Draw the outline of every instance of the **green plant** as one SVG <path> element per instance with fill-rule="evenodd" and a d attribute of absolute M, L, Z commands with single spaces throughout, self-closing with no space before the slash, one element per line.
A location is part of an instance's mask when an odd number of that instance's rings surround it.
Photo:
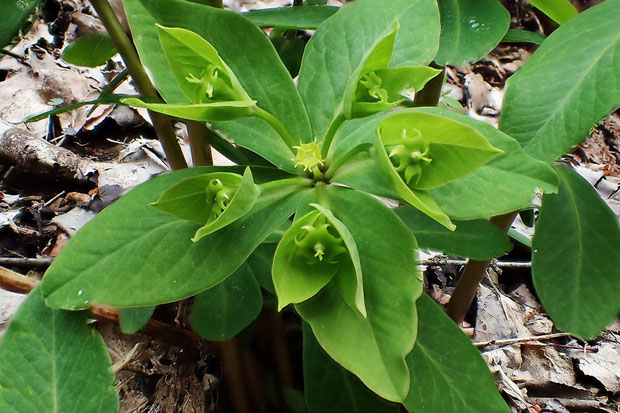
<path fill-rule="evenodd" d="M 619 70 L 612 64 L 620 44 L 613 30 L 620 0 L 608 0 L 568 22 L 546 40 L 532 58 L 509 82 L 499 129 L 437 106 L 443 77 L 440 65 L 473 61 L 487 54 L 508 30 L 509 15 L 497 1 L 391 0 L 378 9 L 371 0 L 358 0 L 335 12 L 302 7 L 293 13 L 281 10 L 258 16 L 264 25 L 298 29 L 295 19 L 319 26 L 303 54 L 297 87 L 264 32 L 239 14 L 179 0 L 124 0 L 137 51 L 133 73 L 147 67 L 160 96 L 142 91 L 142 97 L 117 97 L 118 102 L 209 125 L 211 143 L 243 166 L 178 169 L 139 186 L 101 213 L 72 239 L 19 313 L 0 347 L 2 361 L 32 339 L 30 319 L 81 317 L 92 304 L 121 307 L 121 324 L 133 332 L 149 319 L 153 306 L 195 296 L 191 328 L 210 340 L 227 340 L 240 332 L 258 316 L 265 296 L 275 295 L 278 310 L 299 314 L 303 321 L 305 398 L 309 411 L 398 411 L 398 402 L 411 411 L 508 412 L 478 351 L 438 305 L 423 294 L 416 249 L 431 248 L 474 259 L 454 295 L 449 312 L 453 319 L 462 319 L 489 259 L 505 254 L 511 246 L 506 235 L 491 223 L 509 225 L 514 212 L 528 206 L 537 188 L 545 193 L 533 245 L 533 278 L 543 303 L 560 328 L 583 338 L 594 337 L 619 313 L 620 273 L 613 264 L 620 235 L 619 223 L 593 189 L 572 171 L 549 165 L 584 138 L 593 125 L 619 106 Z M 0 365 L 0 407 L 7 408 L 35 396 L 20 394 L 20 365 L 37 366 L 37 361 Z M 109 412 L 117 408 L 109 393 L 110 378 L 96 371 L 102 391 L 87 393 Z M 72 343 L 91 333 L 73 328 L 61 331 L 52 323 L 51 330 Z M 65 349 L 47 354 L 46 363 L 65 362 L 73 355 Z M 92 359 L 102 364 L 101 342 L 81 345 L 93 351 Z M 377 196 L 397 200 L 402 205 L 392 210 Z M 36 400 L 48 400 L 58 378 Z M 72 376 L 70 365 L 59 377 Z M 464 245 L 462 238 L 480 240 Z M 459 14 L 472 19 L 452 19 Z M 589 287 L 601 282 L 606 288 Z"/>

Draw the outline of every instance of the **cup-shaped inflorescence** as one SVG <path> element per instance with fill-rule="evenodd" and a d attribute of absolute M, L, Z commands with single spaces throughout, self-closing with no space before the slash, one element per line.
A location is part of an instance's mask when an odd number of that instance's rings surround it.
<path fill-rule="evenodd" d="M 129 98 L 121 100 L 125 104 L 142 107 L 173 116 L 200 121 L 232 120 L 240 117 L 252 115 L 256 102 L 251 99 L 241 85 L 233 72 L 220 57 L 216 49 L 206 40 L 194 32 L 180 28 L 169 28 L 157 25 L 158 34 L 162 48 L 167 59 L 171 70 L 180 88 L 187 98 L 187 102 L 149 103 L 136 98 Z"/>
<path fill-rule="evenodd" d="M 296 220 L 280 241 L 275 253 L 272 270 L 275 289 L 278 297 L 278 306 L 279 310 L 291 303 L 300 303 L 313 297 L 330 282 L 334 283 L 347 303 L 360 315 L 365 316 L 366 312 L 365 308 L 359 256 L 353 239 L 343 223 L 335 218 L 329 210 L 317 204 L 310 204 L 316 209 Z"/>
<path fill-rule="evenodd" d="M 195 234 L 193 241 L 197 241 L 203 237 L 227 226 L 243 216 L 252 209 L 260 193 L 260 189 L 253 181 L 251 170 L 247 167 L 243 176 L 234 173 L 218 172 L 201 175 L 186 179 L 171 187 L 164 192 L 158 201 L 152 204 L 157 209 L 182 219 L 191 221 L 202 225 Z"/>
<path fill-rule="evenodd" d="M 426 191 L 443 185 L 451 181 L 464 177 L 484 164 L 501 151 L 490 145 L 485 137 L 469 126 L 448 118 L 415 110 L 403 110 L 390 115 L 380 122 L 376 130 L 377 136 L 375 151 L 378 164 L 386 175 L 390 177 L 396 191 L 406 201 L 450 229 L 455 227 Z"/>

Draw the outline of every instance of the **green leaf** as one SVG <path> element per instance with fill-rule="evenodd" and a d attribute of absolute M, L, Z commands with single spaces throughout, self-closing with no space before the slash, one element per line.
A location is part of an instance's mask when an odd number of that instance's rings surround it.
<path fill-rule="evenodd" d="M 90 413 L 117 412 L 119 404 L 107 349 L 101 337 L 89 322 L 90 315 L 86 312 L 70 312 L 51 309 L 45 306 L 40 288 L 36 288 L 28 296 L 13 319 L 0 343 L 0 411 L 26 413 L 86 412 Z"/>
<path fill-rule="evenodd" d="M 444 212 L 454 219 L 467 220 L 487 217 L 507 213 L 522 208 L 530 203 L 537 188 L 541 188 L 546 192 L 556 192 L 558 179 L 551 167 L 527 155 L 515 140 L 486 123 L 449 111 L 432 108 L 422 108 L 418 110 L 454 119 L 475 129 L 486 138 L 491 145 L 503 151 L 480 168 L 464 178 L 431 190 L 430 193 Z"/>
<path fill-rule="evenodd" d="M 194 32 L 180 28 L 168 28 L 156 24 L 160 41 L 170 67 L 179 85 L 191 103 L 205 103 L 231 101 L 252 101 L 240 84 L 233 72 L 220 57 L 216 49 L 207 41 Z"/>
<path fill-rule="evenodd" d="M 118 52 L 114 43 L 107 33 L 97 32 L 84 35 L 75 40 L 63 50 L 62 56 L 65 61 L 74 65 L 89 67 L 95 67 L 103 65 Z"/>
<path fill-rule="evenodd" d="M 438 49 L 439 31 L 439 14 L 436 2 L 432 0 L 396 0 L 384 3 L 378 8 L 373 0 L 359 0 L 348 4 L 321 25 L 307 45 L 299 77 L 298 87 L 311 119 L 313 134 L 319 141 L 323 140 L 331 124 L 344 110 L 345 92 L 350 81 L 359 73 L 377 44 L 394 30 L 396 23 L 400 28 L 396 36 L 394 50 L 391 60 L 391 67 L 427 65 L 432 59 Z"/>
<path fill-rule="evenodd" d="M 324 189 L 324 205 L 347 227 L 357 245 L 362 267 L 367 318 L 361 317 L 347 304 L 333 284 L 328 284 L 312 299 L 296 306 L 299 313 L 311 326 L 317 340 L 330 356 L 346 369 L 356 375 L 372 390 L 388 400 L 402 401 L 409 390 L 409 374 L 404 358 L 411 350 L 415 341 L 417 327 L 415 301 L 422 291 L 421 277 L 416 268 L 416 243 L 411 233 L 392 211 L 375 198 L 354 190 L 332 185 Z M 379 234 L 390 234 L 384 237 Z"/>
<path fill-rule="evenodd" d="M 498 0 L 438 0 L 441 17 L 441 30 L 440 47 L 434 61 L 439 65 L 461 65 L 465 63 L 478 61 L 496 47 L 508 30 L 510 23 L 510 14 Z"/>
<path fill-rule="evenodd" d="M 559 24 L 563 24 L 570 19 L 577 16 L 578 12 L 575 7 L 571 4 L 569 0 L 529 0 L 529 2 L 542 11 L 548 16 Z"/>
<path fill-rule="evenodd" d="M 248 149 L 262 156 L 281 169 L 292 173 L 296 172 L 293 152 L 285 143 L 280 135 L 263 120 L 255 117 L 246 117 L 234 121 L 224 122 L 216 122 L 214 126 L 218 132 L 223 134 L 240 146 Z"/>
<path fill-rule="evenodd" d="M 123 333 L 128 334 L 133 334 L 139 331 L 151 318 L 156 308 L 155 306 L 150 306 L 146 307 L 126 308 L 119 309 L 119 324 Z"/>
<path fill-rule="evenodd" d="M 272 278 L 272 264 L 277 244 L 273 243 L 263 243 L 255 249 L 246 262 L 250 267 L 261 287 L 273 294 L 275 294 L 275 289 Z"/>
<path fill-rule="evenodd" d="M 193 31 L 206 40 L 215 48 L 221 58 L 235 74 L 241 85 L 250 97 L 257 101 L 257 105 L 274 116 L 282 123 L 289 133 L 301 142 L 311 142 L 312 136 L 308 116 L 295 86 L 287 70 L 278 57 L 276 52 L 268 39 L 258 27 L 245 18 L 235 13 L 180 0 L 125 0 L 124 5 L 128 19 L 141 60 L 149 70 L 155 85 L 166 101 L 172 103 L 182 103 L 186 101 L 186 97 L 178 85 L 165 57 L 157 34 L 156 23 L 168 27 L 178 27 Z"/>
<path fill-rule="evenodd" d="M 620 230 L 616 216 L 599 196 L 594 188 L 577 173 L 565 167 L 557 167 L 557 171 L 561 179 L 558 194 L 544 195 L 543 201 L 533 240 L 532 270 L 534 285 L 543 305 L 559 329 L 586 339 L 596 336 L 615 319 L 620 311 L 620 273 L 619 260 Z"/>
<path fill-rule="evenodd" d="M 443 252 L 447 254 L 470 258 L 478 260 L 484 260 L 502 256 L 513 248 L 507 235 L 502 232 L 494 225 L 483 219 L 467 221 L 455 221 L 456 231 L 450 231 L 416 209 L 408 206 L 402 206 L 395 209 L 396 213 L 413 233 L 417 240 L 420 248 L 429 249 Z"/>
<path fill-rule="evenodd" d="M 311 329 L 307 323 L 303 323 L 302 329 L 303 335 L 303 365 L 305 398 L 309 413 L 338 413 L 342 412 L 361 413 L 399 413 L 399 407 L 381 399 L 370 391 L 359 379 L 340 366 L 325 353 L 314 337 Z"/>
<path fill-rule="evenodd" d="M 509 29 L 505 36 L 503 37 L 502 42 L 523 42 L 532 43 L 540 46 L 547 37 L 539 33 L 525 30 Z"/>
<path fill-rule="evenodd" d="M 251 11 L 241 14 L 250 20 L 255 24 L 261 27 L 276 27 L 280 29 L 294 30 L 295 29 L 302 30 L 306 29 L 315 30 L 327 19 L 339 10 L 339 7 L 325 6 L 298 6 L 294 7 L 271 8 Z"/>
<path fill-rule="evenodd" d="M 186 178 L 210 172 L 232 171 L 239 172 L 239 168 L 204 167 L 181 170 L 157 177 L 135 188 L 99 214 L 75 235 L 46 273 L 43 289 L 47 304 L 56 308 L 83 308 L 94 302 L 121 307 L 134 307 L 156 305 L 189 297 L 220 283 L 244 262 L 257 245 L 293 213 L 306 187 L 293 184 L 264 190 L 252 211 L 228 226 L 194 243 L 191 239 L 197 229 L 197 224 L 176 218 L 155 209 L 150 204 L 158 199 L 165 189 Z M 258 182 L 262 181 L 261 172 L 272 175 L 271 169 L 254 168 L 254 175 Z"/>
<path fill-rule="evenodd" d="M 499 393 L 485 361 L 466 335 L 460 329 L 431 298 L 425 294 L 418 300 L 419 322 L 418 338 L 412 353 L 407 356 L 407 361 L 411 374 L 411 389 L 403 404 L 411 412 L 443 413 L 448 412 L 471 413 L 509 413 L 510 409 Z"/>
<path fill-rule="evenodd" d="M 620 0 L 608 0 L 585 11 L 552 33 L 525 64 L 507 82 L 502 113 L 500 117 L 500 129 L 518 140 L 527 153 L 550 164 L 587 137 L 591 128 L 620 105 L 620 66 L 617 62 L 620 54 L 620 36 L 617 17 L 620 13 Z"/>
<path fill-rule="evenodd" d="M 17 1 L 4 1 L 0 3 L 0 14 L 2 17 L 2 21 L 0 24 L 0 49 L 8 45 L 11 41 L 18 33 L 26 23 L 29 17 L 40 2 L 40 0 L 19 0 Z"/>
<path fill-rule="evenodd" d="M 244 264 L 221 283 L 201 293 L 195 297 L 191 318 L 191 328 L 202 337 L 208 340 L 224 341 L 232 338 L 246 327 L 257 317 L 261 310 L 263 301 L 260 287 L 249 265 Z"/>
<path fill-rule="evenodd" d="M 233 101 L 206 103 L 197 104 L 189 103 L 172 104 L 166 103 L 149 103 L 137 98 L 125 98 L 120 100 L 124 105 L 146 108 L 152 111 L 183 119 L 193 120 L 202 122 L 211 121 L 227 121 L 252 115 L 252 107 L 257 103 L 254 101 Z"/>

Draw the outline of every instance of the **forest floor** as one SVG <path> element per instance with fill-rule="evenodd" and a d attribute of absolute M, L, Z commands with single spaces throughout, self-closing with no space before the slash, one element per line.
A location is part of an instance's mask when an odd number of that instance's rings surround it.
<path fill-rule="evenodd" d="M 60 58 L 63 47 L 81 34 L 103 29 L 91 8 L 82 0 L 48 0 L 29 32 L 0 61 L 0 261 L 0 266 L 38 279 L 74 233 L 102 209 L 132 187 L 168 169 L 163 152 L 144 111 L 123 107 L 100 106 L 91 111 L 89 106 L 26 125 L 22 120 L 61 103 L 71 103 L 93 98 L 123 68 L 119 58 L 102 68 L 86 69 L 69 65 Z M 491 267 L 463 327 L 485 357 L 501 391 L 515 412 L 620 412 L 620 321 L 613 325 L 599 337 L 588 343 L 557 331 L 533 292 L 529 268 L 514 268 L 505 262 L 529 260 L 529 249 L 518 242 L 514 250 Z M 224 411 L 218 384 L 223 375 L 213 347 L 203 342 L 195 360 L 183 357 L 173 343 L 143 334 L 123 335 L 115 324 L 102 322 L 98 326 L 109 347 L 113 362 L 118 362 L 117 383 L 121 392 L 121 412 Z M 478 63 L 447 69 L 446 97 L 457 99 L 470 116 L 497 125 L 505 80 L 527 60 L 536 46 L 524 44 L 503 44 Z M 620 219 L 620 114 L 614 113 L 592 130 L 590 138 L 562 160 L 590 181 Z M 431 252 L 424 252 L 427 291 L 439 302 L 445 305 L 463 267 Z M 513 20 L 513 26 L 548 34 L 554 25 L 520 1 L 504 2 L 520 18 Z M 24 297 L 0 289 L 0 337 Z M 186 327 L 174 317 L 187 310 L 168 305 L 158 310 L 155 317 L 173 327 Z M 290 1 L 245 1 L 224 2 L 234 10 L 288 5 Z M 530 240 L 533 231 L 518 219 L 512 229 Z M 133 94 L 133 87 L 126 81 L 116 92 Z M 227 160 L 214 152 L 215 164 L 228 164 Z M 292 333 L 288 337 L 289 345 L 294 348 L 299 338 Z M 179 126 L 179 135 L 187 151 L 186 132 Z M 583 1 L 579 4 L 585 8 L 593 2 Z"/>

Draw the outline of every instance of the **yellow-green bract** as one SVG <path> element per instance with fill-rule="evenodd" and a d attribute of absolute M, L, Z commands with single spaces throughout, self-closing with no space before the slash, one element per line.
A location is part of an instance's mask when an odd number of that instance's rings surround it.
<path fill-rule="evenodd" d="M 313 297 L 332 280 L 347 304 L 361 316 L 366 317 L 361 266 L 355 242 L 343 223 L 336 219 L 329 210 L 317 204 L 310 204 L 315 209 L 297 220 L 284 235 L 275 252 L 272 271 L 274 284 L 278 300 L 278 309 L 280 310 L 290 303 L 300 303 Z"/>

